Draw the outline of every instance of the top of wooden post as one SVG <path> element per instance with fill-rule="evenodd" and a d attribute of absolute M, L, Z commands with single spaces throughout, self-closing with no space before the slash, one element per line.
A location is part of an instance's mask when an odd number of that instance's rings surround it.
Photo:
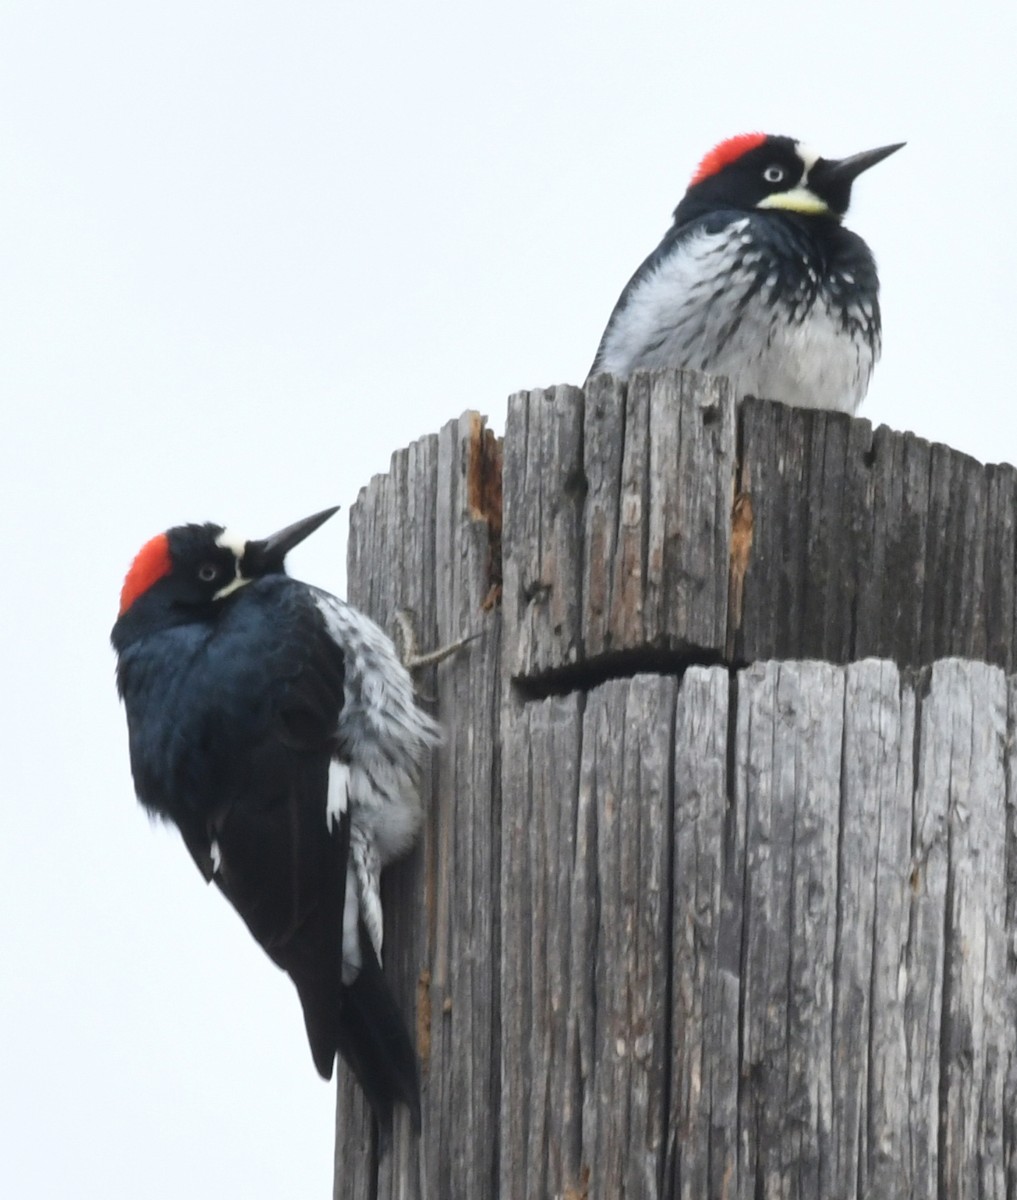
<path fill-rule="evenodd" d="M 848 416 L 748 399 L 735 407 L 726 381 L 688 371 L 635 374 L 627 385 L 601 375 L 583 391 L 570 385 L 511 396 L 504 441 L 503 604 L 507 666 L 514 679 L 540 692 L 665 664 L 816 658 L 840 664 L 875 655 L 912 668 L 948 655 L 984 660 L 1012 671 L 1017 667 L 1017 605 L 1015 601 L 1015 524 L 1017 473 L 1012 466 L 986 466 L 950 448 Z"/>

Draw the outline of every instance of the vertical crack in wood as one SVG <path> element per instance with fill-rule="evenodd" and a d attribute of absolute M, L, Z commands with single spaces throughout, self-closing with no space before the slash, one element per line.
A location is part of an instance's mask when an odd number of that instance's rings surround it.
<path fill-rule="evenodd" d="M 926 670 L 921 678 L 914 678 L 915 710 L 912 746 L 912 796 L 910 860 L 908 870 L 909 894 L 907 940 L 904 952 L 908 977 L 905 1018 L 907 1027 L 913 1023 L 911 986 L 912 960 L 917 939 L 918 911 L 918 897 L 922 887 L 923 868 L 921 864 L 919 814 L 919 795 L 921 775 L 922 730 L 924 719 L 924 710 L 931 680 L 931 670 Z M 913 1060 L 913 1041 L 909 1037 L 906 1058 L 908 1112 L 907 1116 L 906 1179 L 916 1180 L 922 1147 L 916 1144 L 916 1125 L 923 1115 L 913 1110 L 915 1090 L 914 1075 L 920 1065 Z"/>
<path fill-rule="evenodd" d="M 739 479 L 731 511 L 730 567 L 729 572 L 729 608 L 726 656 L 728 662 L 733 663 L 738 655 L 738 647 L 742 626 L 745 578 L 750 563 L 754 528 L 754 517 L 748 470 Z"/>
<path fill-rule="evenodd" d="M 947 791 L 945 840 L 946 858 L 946 882 L 943 910 L 941 999 L 940 1003 L 941 1021 L 939 1033 L 938 1125 L 937 1134 L 937 1184 L 939 1200 L 951 1200 L 957 1194 L 951 1186 L 951 1168 L 954 1156 L 951 1152 L 949 1123 L 954 1022 L 953 938 L 955 873 L 953 838 L 952 794 L 954 786 L 953 749 L 951 745 L 949 772 L 943 783 Z"/>
<path fill-rule="evenodd" d="M 754 518 L 751 491 L 751 468 L 745 460 L 744 445 L 744 425 L 741 405 L 735 415 L 735 456 L 731 518 L 728 609 L 725 653 L 727 662 L 732 663 L 740 656 L 744 598 L 745 577 L 750 563 L 753 538 Z"/>
<path fill-rule="evenodd" d="M 751 1150 L 753 1130 L 745 1124 L 751 1118 L 746 1093 L 753 1085 L 752 1070 L 748 1064 L 748 1028 L 746 984 L 749 960 L 749 924 L 747 919 L 750 867 L 747 850 L 748 822 L 753 815 L 742 771 L 743 742 L 746 755 L 752 729 L 750 701 L 738 675 L 731 674 L 729 683 L 728 772 L 728 804 L 724 832 L 724 885 L 726 902 L 723 909 L 718 954 L 721 972 L 726 968 L 736 981 L 737 997 L 736 1063 L 734 1109 L 735 1143 L 733 1151 L 727 1149 L 729 1167 L 724 1176 L 725 1184 L 733 1174 L 733 1195 L 741 1195 L 752 1178 L 759 1196 L 763 1185 L 759 1155 L 743 1154 L 743 1149 Z"/>
<path fill-rule="evenodd" d="M 421 1066 L 422 1074 L 426 1079 L 430 1064 L 431 1038 L 431 1021 L 432 1017 L 430 992 L 431 978 L 430 971 L 425 968 L 419 972 L 417 984 L 417 1015 L 416 1020 L 417 1042 L 417 1051 Z"/>
<path fill-rule="evenodd" d="M 562 1157 L 578 1172 L 573 1194 L 585 1200 L 588 1194 L 591 1171 L 589 1164 L 584 1159 L 584 1126 L 588 1100 L 589 1076 L 594 1064 L 583 1061 L 582 1033 L 579 1029 L 577 1013 L 574 1042 L 567 1052 L 572 1055 L 573 1097 L 576 1112 L 570 1128 L 571 1144 Z M 576 701 L 576 762 L 580 767 L 574 774 L 575 785 L 572 797 L 572 843 L 573 853 L 571 867 L 573 879 L 580 870 L 579 858 L 585 845 L 586 849 L 585 861 L 590 862 L 592 851 L 583 834 L 581 800 L 582 777 L 581 766 L 586 749 L 585 742 L 585 724 L 587 709 L 587 697 L 581 694 Z M 583 995 L 594 996 L 596 983 L 593 964 L 596 957 L 591 954 L 588 959 L 590 974 Z M 577 983 L 573 976 L 576 957 L 574 953 L 570 958 L 569 980 L 570 1002 L 575 995 Z M 566 1046 L 571 1041 L 568 1018 L 566 1018 Z M 596 1044 L 594 1027 L 590 1043 L 591 1048 Z M 573 932 L 574 918 L 570 914 L 570 936 Z M 594 870 L 592 885 L 597 886 L 596 874 Z M 570 1073 L 566 1067 L 566 1079 Z"/>
<path fill-rule="evenodd" d="M 662 1132 L 657 1183 L 659 1196 L 664 1196 L 669 1189 L 669 1176 L 673 1180 L 672 1144 L 677 1132 L 671 1128 L 672 1091 L 675 1087 L 674 1068 L 676 1058 L 674 1023 L 675 972 L 678 955 L 675 935 L 676 785 L 676 728 L 678 696 L 681 685 L 677 684 L 671 694 L 671 710 L 667 728 L 668 734 L 667 763 L 664 776 L 665 832 L 666 838 L 664 886 L 664 946 L 668 948 L 667 965 L 664 978 L 663 1062 L 663 1085 L 661 1089 L 661 1106 L 660 1125 Z"/>
<path fill-rule="evenodd" d="M 650 590 L 652 581 L 649 558 L 652 517 L 651 500 L 651 464 L 654 459 L 655 430 L 653 417 L 654 413 L 655 386 L 648 381 L 646 392 L 646 422 L 643 434 L 643 454 L 640 475 L 640 530 L 639 551 L 640 579 L 637 591 L 639 610 L 639 641 L 646 642 L 660 637 L 659 621 L 656 612 L 651 613 Z M 679 381 L 675 397 L 678 420 L 682 411 L 682 387 Z"/>
<path fill-rule="evenodd" d="M 567 1184 L 563 1193 L 563 1200 L 589 1200 L 589 1189 L 591 1173 L 588 1164 L 583 1164 L 580 1171 L 579 1177 L 575 1184 Z"/>
<path fill-rule="evenodd" d="M 625 490 L 627 442 L 629 438 L 629 426 L 633 401 L 632 387 L 628 384 L 622 384 L 620 394 L 620 415 L 618 465 L 616 483 L 612 559 L 617 555 L 622 544 L 623 500 Z M 612 560 L 609 569 L 609 606 L 607 610 L 607 628 L 604 646 L 608 649 L 612 648 L 612 636 L 617 625 L 615 618 L 620 573 Z"/>
<path fill-rule="evenodd" d="M 1017 924 L 1017 676 L 1007 679 L 1007 716 L 1005 798 L 1005 904 L 1004 917 L 1006 930 L 1010 932 L 1006 948 L 1009 1012 L 1014 1017 L 1017 998 L 1017 941 L 1012 932 Z M 1002 1134 L 1003 1157 L 1002 1171 L 1007 1200 L 1017 1198 L 1017 1052 L 1012 1041 L 1003 1079 Z"/>
<path fill-rule="evenodd" d="M 847 762 L 847 748 L 849 713 L 848 701 L 851 690 L 845 685 L 841 713 L 839 788 L 834 864 L 835 878 L 833 907 L 834 941 L 832 964 L 831 999 L 830 1078 L 835 1088 L 840 1081 L 840 1072 L 837 1060 L 839 1018 L 847 985 L 842 957 L 844 946 L 845 897 L 843 893 L 846 868 L 844 861 L 845 826 L 849 801 Z M 831 1179 L 836 1179 L 839 1162 L 835 1159 L 830 1174 Z M 857 1135 L 857 1130 L 846 1129 L 840 1131 L 842 1136 Z M 860 1175 L 856 1172 L 851 1191 L 857 1191 Z M 863 1138 L 857 1136 L 857 1157 L 861 1154 Z"/>
<path fill-rule="evenodd" d="M 500 667 L 504 660 L 500 652 L 497 659 L 498 670 L 490 691 L 492 707 L 489 718 L 491 746 L 491 826 L 490 876 L 487 882 L 491 914 L 491 981 L 489 1002 L 491 1006 L 491 1032 L 489 1098 L 492 1132 L 502 1129 L 501 1086 L 502 1040 L 502 1007 L 499 1001 L 502 991 L 503 910 L 499 902 L 501 896 L 503 783 L 502 716 L 510 688 L 507 677 Z M 500 1177 L 502 1145 L 500 1136 L 493 1136 L 490 1180 L 492 1189 Z M 499 444 L 499 520 L 501 494 Z M 499 539 L 499 568 L 500 572 L 500 543 Z"/>
<path fill-rule="evenodd" d="M 738 779 L 738 719 L 740 702 L 738 674 L 731 672 L 728 681 L 728 695 L 725 785 L 727 801 L 723 828 L 721 894 L 717 949 L 717 969 L 722 978 L 725 971 L 737 981 L 737 1002 L 735 1042 L 734 1152 L 727 1146 L 716 1147 L 712 1120 L 710 1134 L 710 1180 L 716 1177 L 715 1161 L 728 1159 L 723 1172 L 723 1198 L 728 1200 L 740 1191 L 740 1178 L 744 1169 L 742 1158 L 743 1133 L 742 1129 L 743 1089 L 745 1054 L 745 975 L 748 953 L 744 905 L 748 884 L 747 856 L 743 854 L 739 824 L 744 814 L 740 814 Z"/>
<path fill-rule="evenodd" d="M 488 611 L 501 604 L 503 578 L 502 563 L 503 483 L 503 444 L 486 425 L 486 418 L 473 411 L 469 416 L 469 431 L 466 478 L 468 511 L 472 519 L 485 522 L 488 527 L 488 556 L 487 569 L 488 589 L 481 605 L 483 611 Z"/>

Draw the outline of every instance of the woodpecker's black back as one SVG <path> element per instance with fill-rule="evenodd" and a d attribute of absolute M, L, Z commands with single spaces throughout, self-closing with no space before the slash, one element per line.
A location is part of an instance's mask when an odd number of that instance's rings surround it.
<path fill-rule="evenodd" d="M 381 973 L 377 955 L 354 908 L 359 961 L 354 975 L 344 963 L 344 933 L 352 816 L 348 799 L 335 792 L 333 773 L 348 774 L 340 729 L 348 682 L 345 652 L 323 614 L 322 593 L 286 576 L 269 542 L 235 546 L 220 526 L 181 526 L 146 546 L 125 586 L 124 605 L 111 637 L 118 656 L 117 681 L 127 712 L 132 770 L 139 799 L 149 811 L 175 822 L 206 881 L 213 879 L 273 961 L 290 975 L 299 993 L 315 1066 L 328 1079 L 338 1050 L 354 1070 L 387 1138 L 395 1102 L 406 1103 L 418 1128 L 420 1115 L 416 1059 L 405 1025 Z"/>
<path fill-rule="evenodd" d="M 590 374 L 606 371 L 625 379 L 635 370 L 667 366 L 688 367 L 731 377 L 737 396 L 751 394 L 792 404 L 854 411 L 864 396 L 882 344 L 876 263 L 864 240 L 842 226 L 854 177 L 898 148 L 893 145 L 840 161 L 823 159 L 793 139 L 755 134 L 729 139 L 705 157 L 675 213 L 672 227 L 625 287 L 605 329 Z"/>

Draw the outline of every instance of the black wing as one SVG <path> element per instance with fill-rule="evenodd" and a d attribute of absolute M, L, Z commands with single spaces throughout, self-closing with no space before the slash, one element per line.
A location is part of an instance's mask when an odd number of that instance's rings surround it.
<path fill-rule="evenodd" d="M 341 649 L 329 635 L 310 597 L 293 587 L 266 589 L 252 585 L 229 617 L 241 636 L 248 625 L 259 626 L 258 612 L 244 611 L 267 599 L 275 624 L 256 640 L 264 657 L 260 678 L 234 678 L 233 703 L 225 686 L 220 696 L 229 729 L 251 729 L 248 745 L 232 747 L 232 764 L 218 770 L 230 779 L 204 811 L 201 831 L 181 831 L 200 869 L 211 876 L 274 962 L 291 976 L 300 997 L 314 1062 L 321 1076 L 331 1078 L 342 1009 L 342 918 L 349 853 L 349 814 L 328 813 L 329 770 L 336 752 L 336 732 L 343 701 L 344 661 Z M 207 742 L 231 740 L 212 718 L 206 729 Z M 258 696 L 247 715 L 238 713 L 245 696 Z M 232 629 L 223 628 L 223 650 L 228 652 Z"/>
<path fill-rule="evenodd" d="M 227 764 L 209 758 L 209 773 L 216 786 L 203 799 L 200 821 L 177 820 L 187 846 L 206 879 L 212 878 L 274 962 L 288 973 L 298 990 L 313 1058 L 320 1075 L 330 1079 L 337 1050 L 351 1067 L 379 1122 L 383 1144 L 389 1138 L 394 1103 L 406 1103 L 416 1129 L 420 1123 L 419 1081 L 413 1044 L 365 931 L 360 930 L 361 969 L 354 979 L 343 984 L 343 926 L 350 830 L 350 811 L 328 813 L 329 776 L 339 766 L 338 723 L 344 696 L 344 656 L 308 589 L 282 576 L 242 588 L 210 655 L 218 685 L 216 712 L 207 714 L 201 737 L 208 747 L 229 747 L 232 730 L 254 729 L 244 745 L 231 745 Z M 242 655 L 235 638 L 260 647 L 261 667 L 253 655 Z M 259 628 L 266 612 L 272 615 L 272 628 Z"/>

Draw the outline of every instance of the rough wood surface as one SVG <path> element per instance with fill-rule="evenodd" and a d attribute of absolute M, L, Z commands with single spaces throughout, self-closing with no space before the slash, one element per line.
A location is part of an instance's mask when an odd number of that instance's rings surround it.
<path fill-rule="evenodd" d="M 626 386 L 607 376 L 593 378 L 586 391 L 565 387 L 511 397 L 505 437 L 505 617 L 509 672 L 539 689 L 566 687 L 580 674 L 587 678 L 659 665 L 661 653 L 740 663 L 772 658 L 819 658 L 840 664 L 876 655 L 913 667 L 954 655 L 984 660 L 1017 671 L 1017 604 L 1015 564 L 1017 472 L 1009 466 L 984 466 L 951 449 L 837 413 L 798 409 L 749 398 L 734 408 L 725 382 L 688 371 L 634 375 Z"/>
<path fill-rule="evenodd" d="M 605 375 L 592 380 L 586 392 L 566 387 L 516 395 L 510 399 L 505 439 L 504 559 L 506 646 L 511 647 L 508 669 L 516 677 L 537 677 L 585 660 L 631 651 L 681 652 L 693 647 L 725 647 L 731 507 L 734 481 L 735 413 L 726 382 L 688 373 L 637 374 L 627 387 Z"/>
<path fill-rule="evenodd" d="M 386 918 L 384 966 L 416 1037 L 422 1072 L 424 1139 L 417 1141 L 401 1113 L 391 1153 L 378 1164 L 366 1105 L 348 1074 L 340 1067 L 337 1114 L 335 1197 L 347 1200 L 488 1194 L 497 1159 L 497 1065 L 493 1053 L 498 962 L 495 951 L 500 787 L 498 750 L 500 619 L 483 609 L 491 584 L 490 529 L 479 462 L 497 468 L 493 438 L 477 414 L 468 414 L 393 456 L 390 471 L 363 488 L 351 515 L 348 561 L 349 598 L 389 630 L 400 608 L 413 612 L 421 649 L 430 649 L 474 632 L 480 635 L 464 653 L 425 673 L 418 685 L 446 731 L 445 743 L 434 760 L 426 796 L 427 816 L 420 846 L 407 860 L 389 868 L 382 883 Z"/>
<path fill-rule="evenodd" d="M 386 970 L 415 1032 L 423 1076 L 423 1137 L 398 1124 L 392 1153 L 379 1164 L 364 1101 L 340 1069 L 335 1196 L 356 1200 L 653 1197 L 695 1200 L 1017 1199 L 1017 682 L 994 665 L 952 658 L 910 670 L 943 645 L 1007 662 L 1013 650 L 1015 474 L 834 414 L 805 414 L 749 403 L 736 416 L 722 386 L 703 394 L 695 377 L 666 376 L 513 397 L 499 478 L 497 444 L 474 413 L 394 456 L 391 471 L 365 488 L 351 516 L 349 596 L 387 627 L 398 607 L 414 609 L 425 648 L 472 631 L 483 636 L 420 683 L 449 734 L 431 766 L 425 834 L 415 854 L 386 874 Z M 831 661 L 723 661 L 752 643 L 825 654 Z M 974 594 L 946 579 L 933 596 L 928 579 L 964 569 Z M 842 663 L 870 645 L 886 656 Z"/>
<path fill-rule="evenodd" d="M 512 674 L 532 674 L 552 651 L 555 666 L 566 666 L 581 657 L 581 594 L 577 566 L 580 552 L 581 520 L 585 486 L 583 476 L 583 392 L 576 387 L 563 387 L 515 395 L 509 401 L 504 448 L 504 535 L 512 539 L 512 552 L 506 553 L 503 539 L 503 610 L 506 616 L 506 646 L 510 648 Z"/>

